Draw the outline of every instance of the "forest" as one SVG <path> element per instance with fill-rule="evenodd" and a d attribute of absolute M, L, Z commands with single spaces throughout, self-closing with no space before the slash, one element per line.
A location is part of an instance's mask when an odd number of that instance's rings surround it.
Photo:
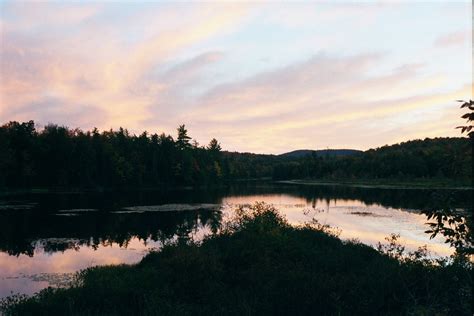
<path fill-rule="evenodd" d="M 471 180 L 472 159 L 471 144 L 468 138 L 439 138 L 410 141 L 360 152 L 354 151 L 350 154 L 338 155 L 319 154 L 314 151 L 304 155 L 266 155 L 223 151 L 220 143 L 213 138 L 207 146 L 201 146 L 189 136 L 185 125 L 178 126 L 176 138 L 170 135 L 144 132 L 137 136 L 123 128 L 101 132 L 95 127 L 91 132 L 52 124 L 38 130 L 34 122 L 18 122 L 12 121 L 0 127 L 0 188 L 86 188 L 95 189 L 133 187 L 156 187 L 164 185 L 203 185 L 238 180 L 263 179 L 285 180 L 292 179 L 400 179 L 409 180 L 420 179 L 427 180 L 434 179 L 469 184 Z"/>
<path fill-rule="evenodd" d="M 368 150 L 359 154 L 337 157 L 324 157 L 313 154 L 297 160 L 282 161 L 274 166 L 273 177 L 277 179 L 328 178 L 337 179 L 402 179 L 406 180 L 415 179 L 448 179 L 470 183 L 472 160 L 471 145 L 468 138 L 427 138 L 423 140 L 415 140 Z"/>

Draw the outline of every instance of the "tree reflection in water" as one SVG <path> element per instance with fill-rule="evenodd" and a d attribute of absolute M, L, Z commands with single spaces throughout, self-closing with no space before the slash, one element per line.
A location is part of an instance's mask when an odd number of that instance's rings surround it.
<path fill-rule="evenodd" d="M 124 209 L 130 209 L 130 205 L 146 205 L 157 206 L 176 203 L 197 205 L 201 203 L 219 205 L 225 197 L 233 197 L 287 195 L 306 200 L 306 205 L 315 205 L 321 201 L 352 200 L 360 201 L 367 205 L 379 205 L 389 208 L 402 209 L 408 212 L 419 213 L 423 210 L 430 210 L 430 221 L 436 221 L 439 212 L 451 209 L 456 215 L 457 209 L 468 209 L 472 202 L 467 190 L 448 191 L 452 199 L 450 208 L 441 208 L 439 202 L 432 197 L 431 190 L 382 189 L 335 186 L 320 186 L 286 185 L 271 183 L 253 183 L 255 184 L 234 185 L 223 188 L 208 188 L 201 190 L 154 191 L 69 194 L 35 194 L 11 197 L 1 197 L 5 207 L 0 213 L 0 251 L 13 255 L 25 254 L 31 256 L 39 248 L 47 252 L 63 251 L 81 246 L 86 246 L 95 249 L 99 246 L 115 243 L 122 247 L 126 247 L 132 238 L 136 237 L 144 242 L 152 240 L 161 243 L 178 240 L 185 242 L 202 227 L 209 232 L 215 232 L 219 229 L 222 215 L 219 211 L 202 209 L 197 211 L 157 212 L 116 212 Z M 445 224 L 436 231 L 436 235 L 450 234 L 449 225 Z M 73 209 L 79 212 L 68 216 L 64 210 Z M 443 221 L 448 221 L 449 213 L 438 217 Z M 31 207 L 25 207 L 24 203 L 31 203 Z M 5 209 L 8 204 L 11 210 Z M 459 216 L 465 217 L 465 212 Z M 454 222 L 459 225 L 464 222 Z M 471 227 L 468 222 L 465 227 Z"/>
<path fill-rule="evenodd" d="M 72 249 L 78 250 L 82 245 L 96 249 L 100 246 L 106 246 L 114 243 L 125 249 L 133 237 L 145 242 L 149 240 L 158 241 L 162 244 L 175 240 L 186 242 L 193 238 L 193 234 L 202 229 L 217 230 L 221 221 L 221 212 L 214 210 L 200 210 L 198 211 L 162 212 L 153 212 L 122 214 L 96 211 L 76 216 L 57 216 L 53 214 L 44 214 L 38 217 L 28 214 L 21 216 L 17 213 L 13 214 L 1 214 L 0 227 L 0 251 L 16 256 L 23 254 L 32 257 L 38 248 L 50 253 Z"/>

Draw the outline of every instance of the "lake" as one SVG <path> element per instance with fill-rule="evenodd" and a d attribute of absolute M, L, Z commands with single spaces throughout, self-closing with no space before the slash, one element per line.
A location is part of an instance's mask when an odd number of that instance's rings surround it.
<path fill-rule="evenodd" d="M 366 244 L 375 245 L 392 233 L 400 234 L 400 240 L 410 251 L 426 244 L 433 256 L 448 256 L 454 252 L 440 236 L 431 240 L 425 232 L 428 228 L 426 216 L 420 212 L 432 206 L 434 190 L 422 189 L 385 189 L 322 185 L 311 186 L 271 183 L 243 183 L 222 188 L 149 190 L 120 192 L 90 193 L 31 193 L 0 196 L 0 298 L 15 293 L 32 294 L 48 286 L 64 286 L 78 270 L 97 265 L 136 263 L 151 250 L 158 249 L 167 243 L 191 239 L 199 242 L 205 235 L 218 231 L 223 220 L 232 216 L 233 210 L 240 205 L 252 204 L 257 201 L 263 201 L 277 207 L 290 223 L 297 225 L 314 220 L 338 228 L 341 239 L 357 239 Z M 469 205 L 470 192 L 466 190 L 443 190 L 443 194 L 451 194 L 461 209 Z"/>

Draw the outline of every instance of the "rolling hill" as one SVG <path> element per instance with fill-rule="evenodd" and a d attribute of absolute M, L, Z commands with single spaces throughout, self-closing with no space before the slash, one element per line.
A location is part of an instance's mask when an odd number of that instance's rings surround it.
<path fill-rule="evenodd" d="M 303 149 L 299 150 L 295 150 L 290 152 L 284 153 L 279 155 L 279 157 L 286 158 L 301 158 L 310 155 L 314 153 L 318 156 L 326 157 L 343 156 L 348 156 L 361 153 L 363 152 L 359 150 L 349 149 L 332 149 L 316 150 Z"/>

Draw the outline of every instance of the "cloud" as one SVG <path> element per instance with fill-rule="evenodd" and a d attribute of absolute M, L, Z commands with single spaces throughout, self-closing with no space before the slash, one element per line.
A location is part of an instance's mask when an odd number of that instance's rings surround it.
<path fill-rule="evenodd" d="M 153 28 L 157 16 L 148 15 L 151 29 L 147 31 L 146 36 L 124 46 L 122 30 L 126 29 L 126 20 L 113 31 L 107 21 L 90 21 L 95 27 L 91 29 L 86 25 L 77 26 L 87 19 L 93 17 L 99 11 L 88 6 L 68 7 L 64 13 L 67 19 L 55 17 L 61 12 L 62 6 L 50 5 L 41 6 L 40 11 L 41 18 L 35 18 L 31 7 L 24 11 L 15 6 L 11 8 L 8 15 L 9 27 L 1 30 L 1 36 L 4 43 L 0 48 L 0 98 L 0 118 L 3 122 L 12 118 L 10 109 L 19 109 L 27 105 L 37 104 L 47 96 L 52 95 L 65 102 L 64 108 L 72 110 L 70 105 L 83 108 L 86 103 L 92 117 L 99 109 L 108 115 L 102 115 L 101 126 L 132 125 L 131 128 L 137 127 L 138 122 L 148 116 L 148 106 L 162 91 L 168 85 L 183 81 L 186 75 L 191 78 L 203 64 L 218 60 L 221 56 L 220 52 L 215 51 L 204 53 L 198 56 L 187 65 L 177 66 L 169 72 L 167 78 L 162 77 L 157 80 L 149 80 L 157 68 L 162 68 L 183 49 L 195 43 L 229 31 L 244 15 L 249 6 L 240 4 L 218 5 L 209 4 L 189 13 L 185 23 L 177 24 L 176 28 Z M 46 16 L 54 20 L 48 22 L 57 35 L 52 38 L 48 32 L 30 32 L 25 30 L 23 23 L 32 17 L 33 23 L 42 24 Z M 32 119 L 45 119 L 40 107 L 34 107 L 40 112 L 29 112 Z M 167 20 L 174 14 L 174 20 L 179 21 L 181 12 L 177 10 L 167 11 Z M 60 33 L 57 28 L 64 25 L 66 29 L 73 28 L 77 31 Z M 59 120 L 65 116 L 55 116 L 50 112 L 50 120 Z M 21 15 L 19 22 L 11 21 L 11 17 Z M 124 18 L 135 19 L 135 14 Z M 106 36 L 99 35 L 103 29 Z M 155 12 L 161 8 L 152 7 Z"/>
<path fill-rule="evenodd" d="M 175 83 L 186 82 L 197 75 L 200 70 L 207 65 L 220 61 L 224 56 L 224 52 L 214 51 L 206 52 L 196 56 L 188 60 L 178 64 L 172 67 L 160 76 L 165 80 Z"/>
<path fill-rule="evenodd" d="M 80 104 L 74 103 L 70 100 L 60 98 L 52 96 L 46 96 L 29 103 L 23 104 L 14 108 L 5 109 L 3 115 L 11 120 L 24 121 L 28 121 L 33 117 L 39 122 L 43 124 L 52 123 L 59 123 L 68 126 L 72 128 L 79 127 L 91 128 L 99 125 L 106 119 L 107 113 L 99 107 L 87 104 Z"/>
<path fill-rule="evenodd" d="M 453 47 L 462 46 L 467 44 L 471 42 L 472 32 L 472 30 L 468 30 L 464 31 L 461 31 L 453 32 L 439 36 L 434 42 L 434 46 L 443 48 L 448 47 Z"/>
<path fill-rule="evenodd" d="M 43 29 L 47 29 L 51 31 L 53 27 L 64 27 L 79 24 L 85 22 L 99 13 L 103 7 L 102 5 L 90 3 L 89 4 L 50 2 L 39 2 L 30 1 L 28 2 L 9 2 L 3 3 L 2 14 L 4 20 L 6 21 L 4 27 L 9 31 L 26 32 L 35 33 Z"/>
<path fill-rule="evenodd" d="M 320 94 L 335 95 L 366 75 L 368 68 L 381 58 L 381 54 L 369 54 L 345 57 L 333 57 L 326 54 L 319 54 L 306 61 L 292 64 L 279 69 L 261 73 L 238 82 L 217 86 L 204 95 L 200 101 L 203 105 L 202 111 L 205 117 L 218 120 L 233 120 L 245 119 L 290 112 L 310 106 L 315 100 L 315 96 Z M 234 114 L 238 111 L 238 119 Z"/>
<path fill-rule="evenodd" d="M 1 14 L 0 77 L 0 121 L 34 119 L 43 123 L 51 122 L 86 128 L 96 126 L 102 129 L 124 126 L 137 133 L 144 131 L 174 133 L 176 125 L 185 123 L 193 137 L 204 143 L 215 136 L 229 150 L 277 153 L 300 148 L 353 147 L 362 149 L 425 134 L 433 136 L 456 135 L 448 126 L 455 118 L 456 109 L 451 110 L 452 101 L 470 94 L 472 85 L 467 86 L 462 74 L 451 75 L 464 61 L 456 55 L 448 63 L 426 53 L 419 44 L 414 51 L 409 40 L 404 46 L 400 38 L 379 43 L 371 39 L 385 40 L 385 35 L 368 27 L 351 39 L 351 27 L 360 27 L 359 21 L 392 23 L 398 6 L 340 5 L 263 4 L 218 3 L 196 4 L 145 3 L 131 7 L 123 4 L 98 5 L 92 4 L 63 5 L 49 3 L 30 7 L 7 4 Z M 437 37 L 436 44 L 445 47 L 466 41 L 465 34 L 452 33 Z M 338 42 L 344 47 L 315 51 L 314 38 Z M 340 24 L 351 18 L 350 27 Z M 433 50 L 431 38 L 428 43 L 430 54 Z M 424 37 L 423 33 L 416 33 L 416 38 Z M 432 30 L 441 35 L 445 30 Z M 453 8 L 453 18 L 459 13 Z M 401 27 L 399 33 L 409 32 Z M 424 26 L 429 17 L 424 15 Z M 261 63 L 263 56 L 269 62 Z"/>
<path fill-rule="evenodd" d="M 368 5 L 362 5 L 356 2 L 352 3 L 348 2 L 330 3 L 332 2 L 313 2 L 286 3 L 278 3 L 272 2 L 266 5 L 272 9 L 272 13 L 264 16 L 264 23 L 279 26 L 283 26 L 290 29 L 308 26 L 313 26 L 315 21 L 326 23 L 335 22 L 339 23 L 342 22 L 347 23 L 348 20 L 354 20 L 359 26 L 372 24 L 375 20 L 376 16 L 384 11 L 392 10 L 401 4 L 393 3 L 372 3 Z"/>
<path fill-rule="evenodd" d="M 173 91 L 163 99 L 157 99 L 152 105 L 155 115 L 142 122 L 142 126 L 165 126 L 170 132 L 177 123 L 187 123 L 191 133 L 202 141 L 216 136 L 230 150 L 240 150 L 278 153 L 302 147 L 323 148 L 330 146 L 347 147 L 364 149 L 368 146 L 376 146 L 390 139 L 399 141 L 400 126 L 406 130 L 405 135 L 420 135 L 415 132 L 431 122 L 428 114 L 415 123 L 409 118 L 425 111 L 429 113 L 436 106 L 449 107 L 454 99 L 469 92 L 471 87 L 466 85 L 454 91 L 432 93 L 443 85 L 437 73 L 427 77 L 422 75 L 425 65 L 416 63 L 401 65 L 382 73 L 374 73 L 373 69 L 384 64 L 387 54 L 364 54 L 349 56 L 336 56 L 320 53 L 305 61 L 295 63 L 273 70 L 259 73 L 245 79 L 215 86 L 201 95 L 195 96 L 190 100 L 179 97 L 181 89 Z M 436 128 L 426 135 L 439 136 L 444 132 L 455 136 L 455 131 Z M 191 60 L 180 65 L 177 69 L 193 69 Z M 394 118 L 404 116 L 403 120 L 397 122 Z M 409 129 L 408 124 L 415 124 Z"/>

